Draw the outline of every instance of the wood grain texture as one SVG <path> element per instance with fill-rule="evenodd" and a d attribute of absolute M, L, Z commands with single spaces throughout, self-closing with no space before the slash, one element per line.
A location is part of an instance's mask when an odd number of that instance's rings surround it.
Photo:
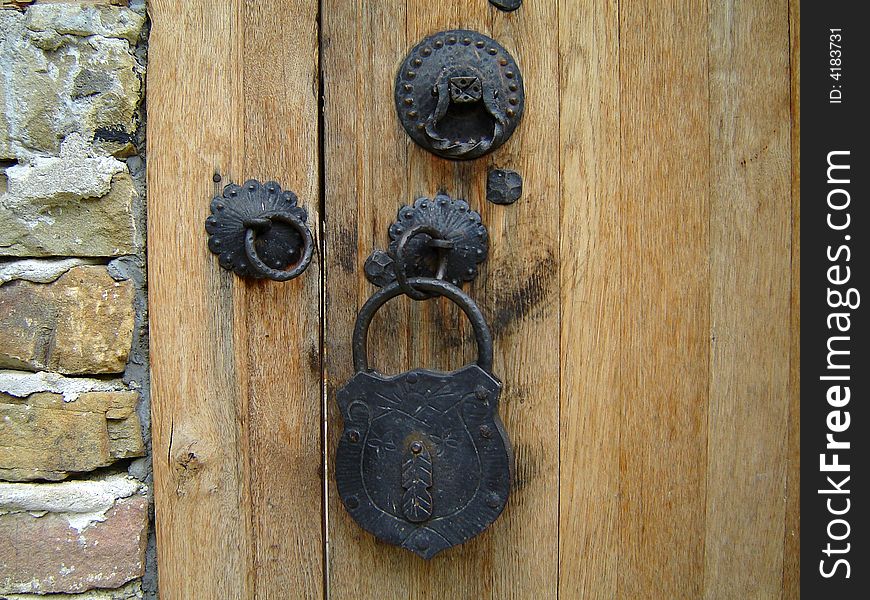
<path fill-rule="evenodd" d="M 782 588 L 784 506 L 790 353 L 795 342 L 790 315 L 792 280 L 788 42 L 788 13 L 785 3 L 643 3 L 566 2 L 560 7 L 562 170 L 562 382 L 560 512 L 560 589 L 565 597 L 775 598 Z M 617 393 L 621 401 L 615 408 L 606 401 Z M 770 52 L 757 53 L 759 39 Z M 622 181 L 615 187 L 605 177 Z"/>
<path fill-rule="evenodd" d="M 800 291 L 800 132 L 800 4 L 798 0 L 790 0 L 789 5 L 791 117 L 790 123 L 791 141 L 791 289 L 789 390 L 788 451 L 785 524 L 783 558 L 783 579 L 782 598 L 790 600 L 800 598 L 800 421 L 800 308 L 801 304 Z"/>
<path fill-rule="evenodd" d="M 619 451 L 622 408 L 618 396 L 622 371 L 621 362 L 622 294 L 622 228 L 619 216 L 624 201 L 620 188 L 620 143 L 620 100 L 618 3 L 613 0 L 560 1 L 560 80 L 561 268 L 560 278 L 561 302 L 560 540 L 560 597 L 607 599 L 616 598 L 620 545 L 618 525 L 620 480 Z"/>
<path fill-rule="evenodd" d="M 620 3 L 621 197 L 619 218 L 623 237 L 621 260 L 623 317 L 620 330 L 622 424 L 620 428 L 620 548 L 617 595 L 624 598 L 699 598 L 703 589 L 707 397 L 709 386 L 710 197 L 709 124 L 707 40 L 706 2 L 640 2 Z"/>
<path fill-rule="evenodd" d="M 712 3 L 709 20 L 711 205 L 710 296 L 711 348 L 707 459 L 705 554 L 705 598 L 771 598 L 779 595 L 782 582 L 782 545 L 785 511 L 785 475 L 788 433 L 791 274 L 790 97 L 788 34 L 788 2 L 754 1 Z M 759 45 L 769 50 L 758 53 Z"/>
<path fill-rule="evenodd" d="M 350 375 L 350 335 L 356 310 L 374 289 L 362 279 L 362 264 L 372 249 L 387 246 L 387 229 L 399 206 L 441 190 L 466 199 L 481 213 L 490 230 L 490 256 L 470 292 L 485 312 L 496 337 L 494 372 L 506 382 L 500 409 L 517 454 L 516 484 L 507 511 L 492 528 L 471 542 L 426 563 L 405 551 L 379 544 L 350 521 L 329 482 L 329 585 L 332 598 L 358 597 L 361 588 L 380 598 L 496 598 L 555 597 L 557 592 L 558 428 L 558 138 L 557 67 L 555 2 L 541 2 L 521 16 L 499 12 L 486 3 L 454 0 L 425 3 L 391 1 L 363 2 L 330 1 L 324 15 L 324 41 L 327 307 L 326 365 L 329 412 L 329 457 L 334 452 L 341 423 L 334 405 L 334 392 Z M 423 36 L 457 26 L 475 29 L 498 39 L 518 59 L 527 87 L 527 115 L 512 139 L 489 159 L 460 164 L 436 158 L 414 145 L 400 127 L 393 108 L 392 91 L 395 72 L 406 52 Z M 470 329 L 455 308 L 441 301 L 418 304 L 397 300 L 377 317 L 372 328 L 372 363 L 392 373 L 416 366 L 452 369 L 470 360 L 474 353 Z M 495 163 L 521 171 L 525 182 L 524 198 L 511 208 L 489 205 L 484 201 L 486 169 Z"/>
<path fill-rule="evenodd" d="M 249 178 L 274 179 L 297 192 L 315 227 L 318 221 L 317 41 L 316 1 L 223 2 L 195 1 L 180 3 L 158 0 L 150 4 L 152 23 L 148 89 L 149 271 L 155 495 L 161 598 L 286 598 L 288 588 L 311 598 L 322 595 L 320 390 L 319 259 L 299 279 L 286 283 L 244 281 L 223 270 L 207 249 L 204 225 L 211 197 L 227 182 Z M 211 183 L 215 172 L 223 175 L 222 185 Z"/>

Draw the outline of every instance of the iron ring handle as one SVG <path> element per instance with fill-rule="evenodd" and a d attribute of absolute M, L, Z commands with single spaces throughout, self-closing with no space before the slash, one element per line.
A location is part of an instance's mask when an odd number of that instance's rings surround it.
<path fill-rule="evenodd" d="M 293 227 L 303 237 L 302 257 L 291 270 L 280 270 L 269 267 L 258 255 L 255 247 L 256 233 L 255 229 L 249 225 L 246 229 L 245 238 L 245 253 L 253 268 L 262 276 L 272 280 L 281 282 L 288 281 L 297 277 L 306 270 L 311 261 L 313 253 L 313 238 L 307 226 L 295 215 L 289 212 L 277 211 L 272 211 L 261 214 L 260 218 L 284 223 Z"/>
<path fill-rule="evenodd" d="M 444 251 L 453 245 L 447 240 L 443 240 L 441 232 L 432 225 L 424 224 L 417 224 L 405 231 L 397 243 L 395 253 L 395 268 L 396 280 L 404 294 L 417 301 L 428 299 L 433 295 L 414 289 L 408 282 L 406 251 L 407 245 L 411 239 L 417 235 L 426 234 L 441 242 L 445 242 L 451 245 L 439 244 L 435 245 L 439 250 L 440 259 L 435 279 L 443 279 L 447 268 L 448 255 Z"/>
<path fill-rule="evenodd" d="M 461 308 L 473 326 L 478 349 L 477 365 L 488 373 L 492 373 L 493 353 L 492 335 L 482 312 L 475 302 L 458 287 L 444 280 L 430 278 L 418 277 L 409 279 L 408 282 L 413 288 L 449 298 Z M 361 308 L 355 324 L 352 341 L 353 362 L 355 372 L 369 372 L 367 349 L 368 330 L 374 315 L 388 301 L 404 293 L 397 281 L 378 290 Z"/>

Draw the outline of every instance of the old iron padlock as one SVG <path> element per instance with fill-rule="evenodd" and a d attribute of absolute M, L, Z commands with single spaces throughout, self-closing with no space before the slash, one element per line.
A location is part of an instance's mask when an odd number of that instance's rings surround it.
<path fill-rule="evenodd" d="M 384 542 L 403 547 L 428 560 L 442 550 L 461 544 L 485 530 L 504 511 L 511 485 L 512 457 L 509 441 L 497 412 L 501 383 L 492 373 L 493 348 L 491 334 L 482 313 L 472 299 L 451 283 L 439 279 L 420 277 L 407 280 L 412 287 L 435 296 L 445 296 L 458 305 L 472 323 L 478 348 L 477 362 L 449 373 L 417 368 L 391 377 L 369 369 L 367 355 L 367 338 L 370 322 L 381 305 L 404 292 L 396 281 L 377 291 L 360 310 L 353 334 L 354 375 L 338 393 L 337 399 L 345 425 L 336 456 L 336 478 L 339 495 L 351 517 L 362 527 Z"/>

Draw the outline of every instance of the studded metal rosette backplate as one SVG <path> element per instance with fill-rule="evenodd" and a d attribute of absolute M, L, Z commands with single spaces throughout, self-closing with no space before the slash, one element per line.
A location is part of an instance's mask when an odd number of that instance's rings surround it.
<path fill-rule="evenodd" d="M 396 252 L 400 241 L 407 231 L 422 229 L 439 234 L 420 233 L 408 239 L 405 251 L 405 272 L 407 277 L 432 277 L 437 274 L 441 261 L 445 261 L 443 278 L 455 285 L 474 279 L 477 274 L 477 267 L 488 255 L 488 233 L 479 213 L 470 209 L 466 200 L 454 199 L 445 194 L 439 194 L 432 198 L 419 198 L 410 206 L 404 206 L 398 210 L 397 221 L 389 227 L 390 244 L 388 252 L 376 251 L 367 259 L 365 266 L 366 277 L 374 284 L 382 287 L 396 280 L 395 267 Z"/>
<path fill-rule="evenodd" d="M 254 245 L 256 256 L 268 269 L 283 270 L 302 261 L 306 242 L 299 230 L 287 221 L 295 219 L 304 224 L 307 220 L 307 211 L 297 205 L 297 197 L 292 191 L 283 191 L 279 184 L 273 181 L 263 183 L 250 179 L 242 185 L 230 184 L 225 187 L 221 196 L 215 197 L 211 203 L 211 214 L 206 220 L 209 250 L 218 256 L 219 264 L 224 268 L 242 276 L 256 278 L 269 277 L 268 272 L 256 266 L 245 251 L 246 239 L 249 230 L 255 230 Z"/>
<path fill-rule="evenodd" d="M 449 30 L 427 37 L 413 48 L 403 62 L 396 77 L 395 100 L 400 121 L 409 135 L 416 143 L 437 155 L 451 159 L 473 159 L 495 150 L 508 140 L 522 117 L 524 106 L 524 94 L 522 76 L 514 59 L 502 46 L 486 35 L 470 30 Z"/>

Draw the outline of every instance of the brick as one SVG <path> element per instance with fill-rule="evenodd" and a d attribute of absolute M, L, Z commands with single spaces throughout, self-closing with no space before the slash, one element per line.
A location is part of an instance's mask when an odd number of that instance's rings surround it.
<path fill-rule="evenodd" d="M 7 167 L 0 175 L 3 184 L 0 188 L 0 256 L 30 257 L 53 256 L 116 256 L 135 253 L 141 243 L 136 227 L 135 204 L 138 194 L 124 164 L 112 158 L 84 157 L 37 158 L 28 163 Z"/>
<path fill-rule="evenodd" d="M 0 286 L 13 280 L 22 280 L 39 283 L 49 283 L 54 281 L 73 267 L 97 263 L 94 259 L 78 258 L 58 258 L 56 259 L 26 259 L 0 263 Z"/>
<path fill-rule="evenodd" d="M 73 473 L 86 472 L 109 465 L 120 459 L 143 456 L 145 451 L 140 422 L 135 409 L 139 396 L 137 392 L 91 392 L 80 394 L 75 401 L 66 402 L 60 394 L 46 393 L 33 394 L 23 399 L 0 393 L 0 479 L 10 481 L 61 480 Z"/>
<path fill-rule="evenodd" d="M 99 588 L 116 588 L 142 576 L 144 572 L 147 537 L 148 505 L 145 496 L 136 495 L 117 500 L 99 520 L 82 526 L 80 520 L 71 520 L 68 515 L 49 512 L 41 516 L 26 512 L 17 512 L 0 515 L 0 593 L 10 594 L 39 593 L 78 593 Z"/>
<path fill-rule="evenodd" d="M 144 21 L 143 16 L 129 9 L 104 6 L 82 6 L 85 2 L 68 3 L 57 6 L 48 6 L 52 3 L 39 3 L 27 10 L 27 28 L 34 31 L 54 31 L 60 34 L 86 37 L 96 35 L 112 38 L 121 38 L 133 43 L 137 40 Z"/>
<path fill-rule="evenodd" d="M 123 372 L 131 349 L 134 320 L 134 291 L 131 281 L 114 281 L 104 266 L 80 266 L 72 269 L 52 283 L 45 284 L 17 281 L 0 286 L 0 368 L 53 371 L 66 374 L 102 374 Z"/>
<path fill-rule="evenodd" d="M 15 99 L 15 110 L 0 111 L 0 160 L 48 154 L 56 155 L 63 139 L 71 133 L 76 133 L 106 152 L 120 157 L 136 153 L 131 140 L 138 125 L 138 108 L 141 100 L 143 68 L 136 60 L 133 45 L 138 38 L 145 19 L 144 15 L 125 7 L 86 6 L 70 3 L 31 6 L 25 13 L 0 10 L 0 80 L 5 82 L 0 88 L 0 100 Z"/>
<path fill-rule="evenodd" d="M 26 594 L 6 594 L 0 597 L 0 600 L 142 600 L 144 597 L 141 581 L 136 580 L 120 588 L 108 590 L 95 590 L 71 596 L 66 594 L 50 594 L 46 595 Z"/>

